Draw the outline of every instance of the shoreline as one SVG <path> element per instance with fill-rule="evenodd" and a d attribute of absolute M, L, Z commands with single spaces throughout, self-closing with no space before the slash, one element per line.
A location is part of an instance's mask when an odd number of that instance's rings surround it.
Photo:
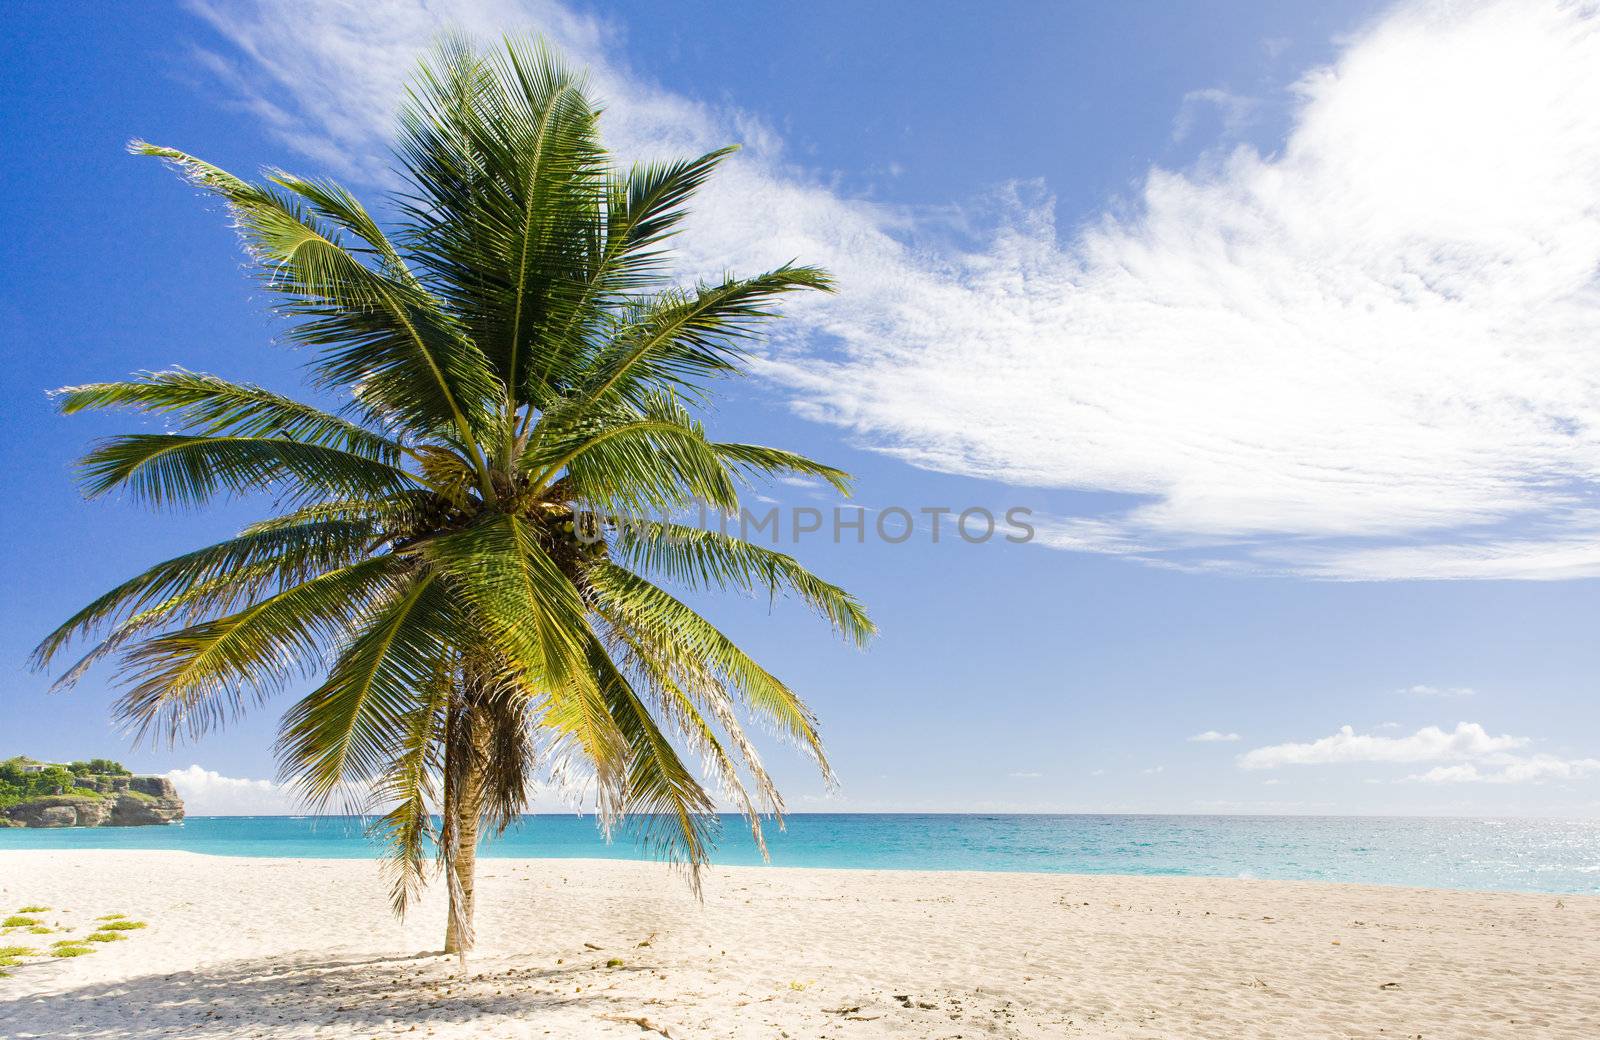
<path fill-rule="evenodd" d="M 25 964 L 0 982 L 0 1035 L 27 1037 L 361 1037 L 406 1032 L 443 1037 L 646 1037 L 745 1036 L 1266 1037 L 1283 1035 L 1589 1037 L 1600 1029 L 1600 896 L 1527 895 L 1328 882 L 1097 874 L 732 867 L 707 868 L 703 903 L 663 864 L 611 859 L 486 859 L 480 862 L 479 946 L 466 973 L 440 955 L 444 907 L 436 884 L 404 923 L 390 916 L 384 882 L 372 861 L 218 856 L 172 851 L 0 851 L 0 911 L 37 903 L 69 931 L 105 913 L 128 913 L 149 925 L 85 957 Z"/>
<path fill-rule="evenodd" d="M 1467 821 L 1340 818 L 1041 816 L 858 814 L 792 814 L 785 832 L 768 831 L 772 858 L 765 862 L 737 818 L 726 818 L 714 854 L 715 866 L 773 867 L 779 870 L 888 870 L 897 872 L 1263 879 L 1458 891 L 1600 896 L 1600 824 L 1487 818 Z M 378 862 L 385 851 L 366 834 L 370 816 L 193 816 L 180 826 L 0 829 L 0 853 L 10 850 L 169 850 L 223 857 Z M 592 817 L 564 813 L 530 815 L 479 849 L 484 860 L 658 862 L 625 825 L 603 841 Z"/>
<path fill-rule="evenodd" d="M 1301 813 L 1106 811 L 1010 812 L 939 810 L 892 811 L 840 810 L 827 811 L 805 810 L 785 810 L 783 818 L 814 817 L 1004 818 L 1132 818 L 1165 819 L 1328 820 L 1418 820 L 1472 822 L 1544 822 L 1600 825 L 1600 816 L 1574 816 L 1513 814 L 1479 815 L 1429 813 L 1367 813 L 1363 814 Z M 184 819 L 361 819 L 381 814 L 325 813 L 216 814 L 186 812 Z M 545 810 L 520 813 L 521 817 L 596 819 L 595 812 Z M 729 811 L 713 814 L 723 819 L 743 820 L 743 813 Z"/>
<path fill-rule="evenodd" d="M 721 871 L 844 873 L 939 877 L 953 875 L 967 878 L 1110 879 L 1139 882 L 1185 881 L 1302 886 L 1495 896 L 1514 896 L 1600 902 L 1600 892 L 1574 892 L 1419 885 L 1396 882 L 1375 882 L 1189 873 L 1052 870 L 952 867 L 874 867 L 767 864 L 711 864 L 702 870 L 707 875 Z M 382 855 L 281 856 L 240 854 L 186 849 L 140 849 L 85 848 L 65 849 L 0 849 L 0 867 L 8 856 L 87 854 L 111 856 L 187 856 L 210 860 L 308 865 L 327 863 L 361 863 L 381 872 Z M 682 877 L 682 871 L 669 862 L 643 857 L 497 855 L 481 848 L 478 855 L 479 863 L 538 865 L 542 866 L 630 864 L 661 871 L 672 878 Z"/>

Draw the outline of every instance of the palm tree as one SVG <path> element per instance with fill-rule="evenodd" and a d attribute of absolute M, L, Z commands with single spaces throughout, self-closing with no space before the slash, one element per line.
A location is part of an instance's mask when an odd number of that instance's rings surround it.
<path fill-rule="evenodd" d="M 784 293 L 831 288 L 825 273 L 802 265 L 687 287 L 671 281 L 666 248 L 695 192 L 731 150 L 620 171 L 602 147 L 584 83 L 540 44 L 508 41 L 492 55 L 448 40 L 420 70 L 401 116 L 397 157 L 405 183 L 390 233 L 342 186 L 271 170 L 252 183 L 178 150 L 134 142 L 132 152 L 160 157 L 227 205 L 262 281 L 305 348 L 314 387 L 349 400 L 332 412 L 250 385 L 178 369 L 57 391 L 63 412 L 125 406 L 167 419 L 174 432 L 121 435 L 98 444 L 81 462 L 88 496 L 119 492 L 158 507 L 185 508 L 270 490 L 279 512 L 229 539 L 158 564 L 94 600 L 44 640 L 34 654 L 41 667 L 82 636 L 99 639 L 59 682 L 67 686 L 108 655 L 121 655 L 119 720 L 138 736 L 198 737 L 303 676 L 321 681 L 284 714 L 277 749 L 283 774 L 320 810 L 342 794 L 373 808 L 390 845 L 394 907 L 402 913 L 421 887 L 435 848 L 451 896 L 446 950 L 463 953 L 473 944 L 473 874 L 480 827 L 501 831 L 526 808 L 537 782 L 581 783 L 607 827 L 627 815 L 654 848 L 697 873 L 716 829 L 714 796 L 683 756 L 700 755 L 707 780 L 744 813 L 759 844 L 763 813 L 781 817 L 782 802 L 742 726 L 751 717 L 799 745 L 832 780 L 813 715 L 792 690 L 652 578 L 685 587 L 796 596 L 858 645 L 874 630 L 859 601 L 779 552 L 673 518 L 698 503 L 732 513 L 742 484 L 777 474 L 808 474 L 848 493 L 847 474 L 783 449 L 712 441 L 694 416 L 715 380 L 744 368 L 747 343 Z"/>

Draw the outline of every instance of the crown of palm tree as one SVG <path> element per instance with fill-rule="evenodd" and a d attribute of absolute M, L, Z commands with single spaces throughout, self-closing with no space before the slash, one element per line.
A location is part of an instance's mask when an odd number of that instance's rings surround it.
<path fill-rule="evenodd" d="M 254 184 L 177 150 L 134 142 L 133 152 L 161 157 L 227 204 L 263 283 L 291 322 L 317 388 L 350 398 L 335 414 L 253 386 L 177 369 L 58 391 L 64 413 L 123 405 L 167 418 L 176 432 L 119 436 L 95 446 L 81 464 L 90 496 L 119 491 L 159 507 L 190 507 L 271 489 L 284 511 L 223 542 L 160 563 L 96 599 L 50 635 L 35 652 L 42 666 L 81 636 L 99 640 L 60 682 L 65 685 L 111 654 L 122 658 L 120 718 L 138 734 L 196 737 L 304 675 L 321 681 L 285 714 L 278 749 L 283 769 L 316 805 L 353 788 L 378 799 L 400 869 L 394 892 L 400 909 L 420 879 L 429 842 L 451 843 L 449 812 L 439 835 L 430 814 L 460 772 L 479 770 L 484 816 L 502 827 L 525 808 L 537 777 L 582 763 L 603 818 L 642 813 L 653 841 L 691 865 L 705 862 L 715 800 L 682 756 L 695 753 L 760 834 L 759 814 L 783 807 L 740 722 L 751 715 L 793 739 L 829 774 L 814 717 L 794 692 L 652 577 L 682 586 L 793 594 L 858 643 L 874 630 L 860 603 L 786 555 L 714 531 L 636 516 L 675 517 L 697 503 L 735 511 L 742 481 L 783 472 L 816 476 L 848 492 L 846 474 L 782 449 L 711 441 L 691 413 L 714 379 L 741 370 L 748 341 L 784 293 L 831 287 L 824 272 L 800 265 L 688 288 L 672 283 L 665 248 L 691 196 L 730 151 L 619 171 L 598 141 L 598 115 L 579 79 L 539 45 L 511 42 L 491 57 L 449 40 L 422 69 L 401 116 L 398 156 L 407 187 L 389 233 L 341 186 L 272 170 Z"/>

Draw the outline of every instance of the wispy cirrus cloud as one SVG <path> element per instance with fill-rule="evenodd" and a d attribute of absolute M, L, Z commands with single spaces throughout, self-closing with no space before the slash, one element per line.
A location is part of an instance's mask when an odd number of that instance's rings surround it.
<path fill-rule="evenodd" d="M 1194 133 L 1203 113 L 1210 111 L 1220 120 L 1225 134 L 1235 134 L 1245 126 L 1260 104 L 1259 99 L 1243 96 L 1220 87 L 1208 87 L 1189 91 L 1184 94 L 1178 113 L 1173 122 L 1172 139 L 1178 143 Z"/>
<path fill-rule="evenodd" d="M 593 69 L 613 142 L 628 156 L 681 153 L 738 140 L 750 146 L 708 190 L 683 252 L 690 272 L 761 268 L 797 256 L 832 267 L 844 286 L 839 298 L 798 305 L 810 336 L 785 340 L 762 366 L 803 416 L 842 428 L 864 445 L 929 469 L 1001 479 L 1019 487 L 1087 489 L 1129 496 L 1124 507 L 1040 527 L 1042 544 L 1196 569 L 1266 571 L 1332 579 L 1564 578 L 1600 574 L 1600 511 L 1589 505 L 1600 476 L 1600 356 L 1591 347 L 1600 305 L 1600 12 L 1560 1 L 1402 4 L 1351 36 L 1332 66 L 1307 71 L 1295 87 L 1297 111 L 1284 145 L 1268 155 L 1244 146 L 1191 170 L 1151 169 L 1127 217 L 1107 216 L 1078 231 L 1057 229 L 1047 186 L 1002 185 L 989 237 L 977 248 L 941 238 L 942 220 L 845 196 L 789 164 L 781 138 L 749 114 L 661 91 L 613 61 L 607 26 L 541 0 L 401 1 L 376 10 L 329 0 L 296 0 L 289 9 L 203 3 L 197 7 L 237 51 L 206 59 L 232 71 L 233 91 L 286 142 L 331 167 L 381 182 L 382 148 L 402 82 L 417 53 L 447 23 L 483 35 L 538 27 Z"/>
<path fill-rule="evenodd" d="M 1185 738 L 1190 742 L 1206 743 L 1213 742 L 1235 742 L 1241 739 L 1240 734 L 1231 732 L 1223 732 L 1216 730 L 1208 730 Z"/>

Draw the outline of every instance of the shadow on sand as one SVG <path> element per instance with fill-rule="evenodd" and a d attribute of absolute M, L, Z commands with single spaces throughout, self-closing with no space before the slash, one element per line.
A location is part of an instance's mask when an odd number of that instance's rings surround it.
<path fill-rule="evenodd" d="M 0 1036 L 83 1040 L 112 1037 L 145 1040 L 244 1034 L 270 1036 L 304 1026 L 345 1025 L 358 1037 L 424 1023 L 462 1023 L 484 1016 L 522 1018 L 593 1003 L 596 998 L 573 990 L 578 968 L 517 967 L 502 958 L 476 965 L 463 977 L 454 959 L 432 954 L 385 958 L 335 958 L 306 955 L 225 961 L 199 970 L 142 976 L 0 1000 Z"/>

